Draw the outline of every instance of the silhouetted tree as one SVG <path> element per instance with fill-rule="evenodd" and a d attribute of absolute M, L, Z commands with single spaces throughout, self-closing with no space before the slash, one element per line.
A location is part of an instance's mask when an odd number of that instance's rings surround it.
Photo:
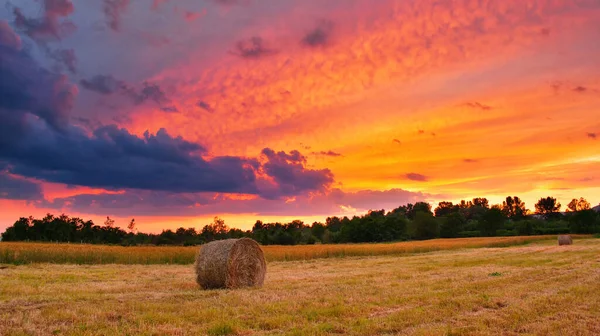
<path fill-rule="evenodd" d="M 112 228 L 114 225 L 115 221 L 108 216 L 107 217 L 107 218 L 104 223 L 104 226 L 108 228 Z"/>
<path fill-rule="evenodd" d="M 582 197 L 583 198 L 577 199 L 572 199 L 568 205 L 566 211 L 569 212 L 574 212 L 586 210 L 590 210 L 591 206 L 589 202 Z"/>
<path fill-rule="evenodd" d="M 438 203 L 438 207 L 434 210 L 436 218 L 437 217 L 441 217 L 449 215 L 449 214 L 454 212 L 458 212 L 460 206 L 456 205 L 455 205 L 451 202 L 444 201 Z"/>
<path fill-rule="evenodd" d="M 487 198 L 474 198 L 472 202 L 473 204 L 473 206 L 485 208 L 489 208 L 489 202 Z"/>
<path fill-rule="evenodd" d="M 418 202 L 413 205 L 408 203 L 407 208 L 406 217 L 409 219 L 415 219 L 417 213 L 420 212 L 427 213 L 433 215 L 432 208 L 430 204 L 426 202 Z"/>
<path fill-rule="evenodd" d="M 514 197 L 508 196 L 503 203 L 502 210 L 507 218 L 518 220 L 523 218 L 527 215 L 528 211 L 525 206 L 525 204 L 519 197 L 515 196 Z"/>
<path fill-rule="evenodd" d="M 133 233 L 135 230 L 136 225 L 135 220 L 136 219 L 132 219 L 128 225 L 127 227 L 130 232 Z"/>
<path fill-rule="evenodd" d="M 536 214 L 542 215 L 547 219 L 551 217 L 557 213 L 561 209 L 561 205 L 555 198 L 548 196 L 550 197 L 542 198 L 535 204 Z"/>

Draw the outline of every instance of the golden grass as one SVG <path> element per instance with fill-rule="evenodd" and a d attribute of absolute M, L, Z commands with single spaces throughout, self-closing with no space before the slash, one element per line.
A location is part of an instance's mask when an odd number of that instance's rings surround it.
<path fill-rule="evenodd" d="M 150 246 L 132 247 L 78 244 L 27 243 L 0 242 L 0 263 L 11 264 L 46 263 L 106 264 L 192 264 L 199 247 Z M 355 256 L 398 255 L 464 248 L 489 247 L 502 247 L 525 244 L 542 240 L 556 239 L 555 235 L 549 236 L 492 237 L 445 239 L 439 239 L 420 241 L 373 244 L 300 245 L 292 246 L 262 246 L 267 261 L 277 261 L 308 260 L 320 258 Z"/>
<path fill-rule="evenodd" d="M 0 335 L 326 335 L 335 334 L 360 335 L 600 335 L 600 239 L 577 239 L 572 246 L 558 246 L 556 239 L 540 241 L 526 246 L 451 250 L 399 256 L 354 257 L 269 263 L 264 288 L 203 291 L 196 285 L 192 265 L 56 265 L 51 264 L 9 265 L 0 272 Z"/>

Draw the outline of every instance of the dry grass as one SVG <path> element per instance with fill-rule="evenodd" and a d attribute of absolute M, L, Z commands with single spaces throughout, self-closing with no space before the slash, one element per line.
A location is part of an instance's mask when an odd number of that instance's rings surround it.
<path fill-rule="evenodd" d="M 263 289 L 249 289 L 202 291 L 196 285 L 192 265 L 157 265 L 150 267 L 142 265 L 63 265 L 37 264 L 0 268 L 0 335 L 281 335 L 326 335 L 330 334 L 373 335 L 600 335 L 600 239 L 576 239 L 573 246 L 557 246 L 555 238 L 525 246 L 502 248 L 465 249 L 398 256 L 357 257 L 269 263 L 269 270 Z"/>
<path fill-rule="evenodd" d="M 20 243 L 0 242 L 0 264 L 56 263 L 95 264 L 190 264 L 194 262 L 198 247 L 157 247 L 153 246 L 135 247 L 76 244 Z M 556 236 L 526 236 L 522 237 L 465 238 L 455 239 L 439 239 L 423 241 L 374 244 L 303 245 L 299 246 L 262 246 L 266 260 L 271 261 L 308 260 L 320 258 L 355 256 L 398 255 L 464 248 L 487 247 L 502 247 L 525 244 L 542 240 L 556 240 Z"/>

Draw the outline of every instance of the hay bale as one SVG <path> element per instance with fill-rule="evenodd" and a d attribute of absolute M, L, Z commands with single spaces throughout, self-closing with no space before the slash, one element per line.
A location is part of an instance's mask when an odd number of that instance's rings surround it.
<path fill-rule="evenodd" d="M 197 283 L 204 289 L 226 288 L 259 287 L 263 286 L 266 270 L 266 263 L 263 252 L 258 243 L 250 238 L 242 238 L 240 239 L 230 239 L 215 241 L 205 244 L 201 248 L 196 258 L 195 268 Z"/>
<path fill-rule="evenodd" d="M 558 238 L 558 242 L 559 246 L 564 245 L 571 245 L 573 244 L 572 239 L 570 235 L 559 235 Z"/>

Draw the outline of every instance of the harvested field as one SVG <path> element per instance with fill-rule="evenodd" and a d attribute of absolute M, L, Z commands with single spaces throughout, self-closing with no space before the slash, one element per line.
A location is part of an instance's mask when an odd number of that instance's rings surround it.
<path fill-rule="evenodd" d="M 600 335 L 600 239 L 575 239 L 574 245 L 558 246 L 553 239 L 524 246 L 500 248 L 460 249 L 399 256 L 369 256 L 282 262 L 269 262 L 264 287 L 257 289 L 218 290 L 206 291 L 198 289 L 192 265 L 58 265 L 52 264 L 8 265 L 0 273 L 0 335 L 7 335 L 235 335 L 317 335 L 338 334 L 363 335 Z"/>
<path fill-rule="evenodd" d="M 198 246 L 187 247 L 167 246 L 139 246 L 131 247 L 79 244 L 23 243 L 0 242 L 0 264 L 56 263 L 93 264 L 192 264 L 198 251 Z M 445 239 L 438 239 L 406 242 L 371 244 L 300 245 L 294 246 L 262 246 L 267 261 L 309 260 L 323 258 L 355 256 L 398 255 L 467 248 L 490 247 L 502 247 L 520 245 L 543 240 L 556 240 L 555 234 L 546 236 L 490 237 Z"/>

